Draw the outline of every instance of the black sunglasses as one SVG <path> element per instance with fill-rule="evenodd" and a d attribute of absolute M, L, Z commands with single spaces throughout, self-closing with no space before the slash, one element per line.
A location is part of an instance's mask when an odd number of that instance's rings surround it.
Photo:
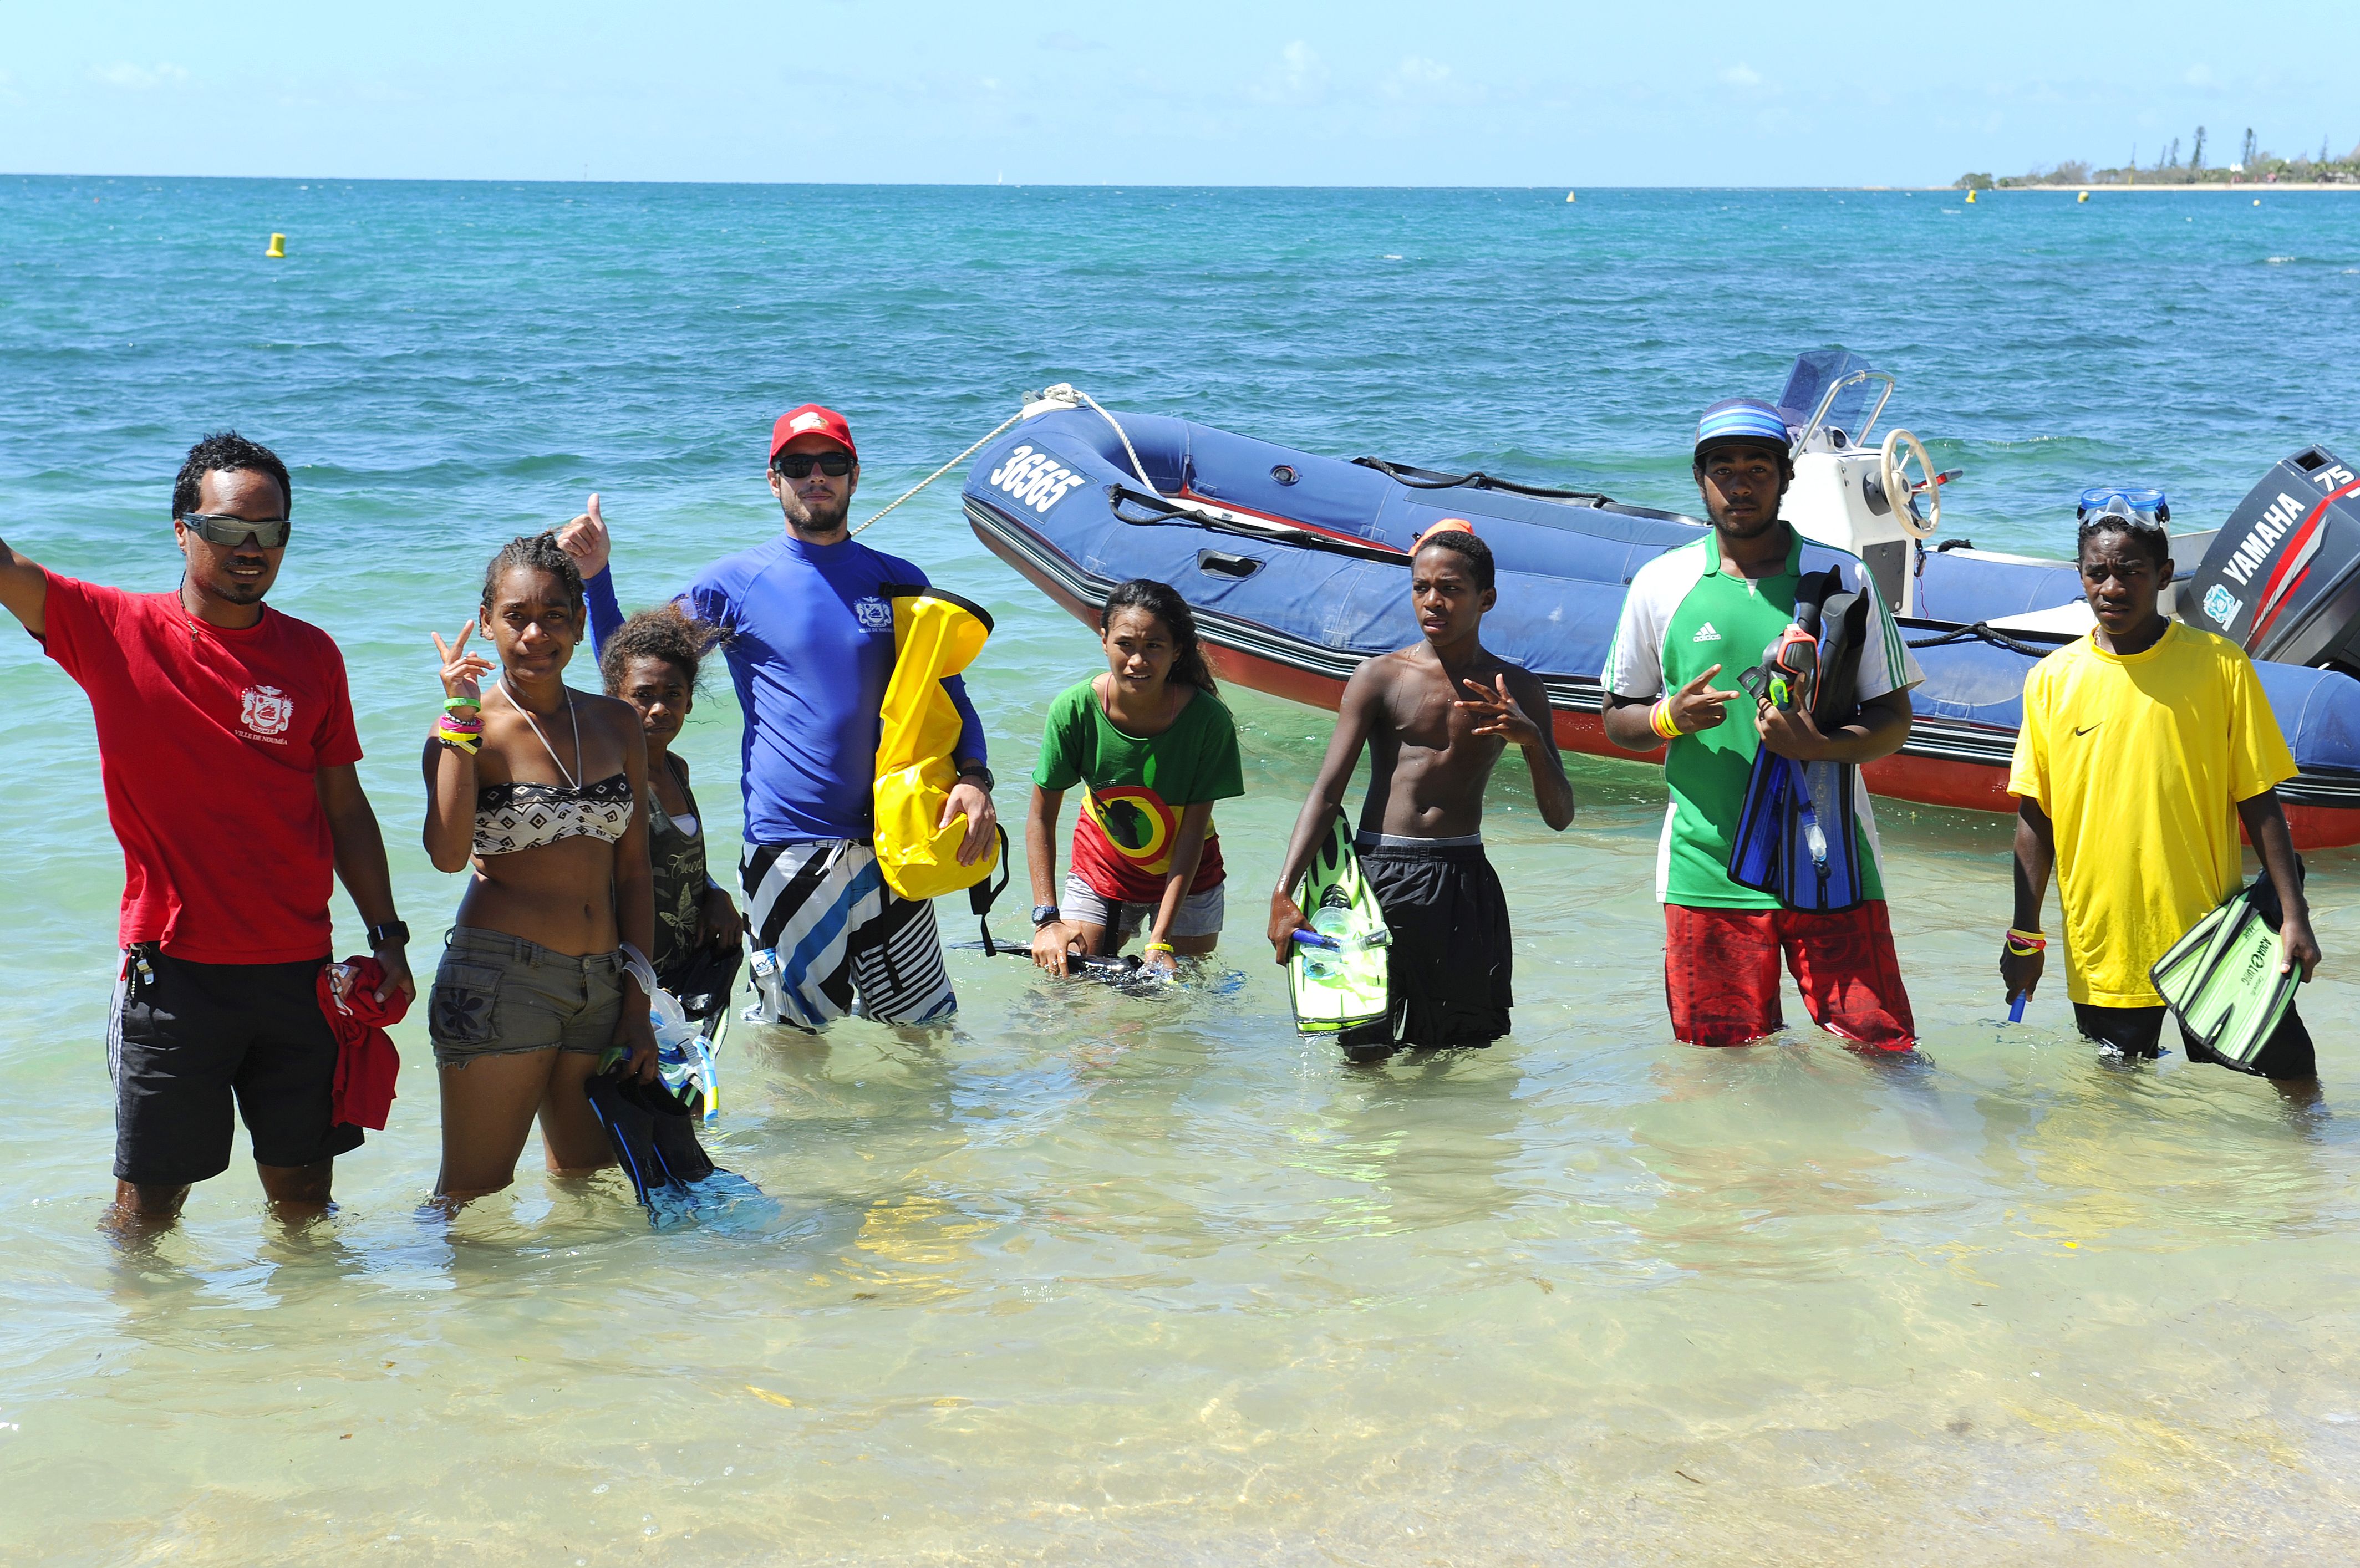
<path fill-rule="evenodd" d="M 839 478 L 849 473 L 855 463 L 852 455 L 840 450 L 817 453 L 784 453 L 775 459 L 774 467 L 786 478 L 799 480 L 809 475 L 815 464 L 825 475 Z"/>
<path fill-rule="evenodd" d="M 287 517 L 256 520 L 224 515 L 186 514 L 175 519 L 211 543 L 226 546 L 239 546 L 251 535 L 261 549 L 278 549 L 287 543 L 291 525 Z"/>

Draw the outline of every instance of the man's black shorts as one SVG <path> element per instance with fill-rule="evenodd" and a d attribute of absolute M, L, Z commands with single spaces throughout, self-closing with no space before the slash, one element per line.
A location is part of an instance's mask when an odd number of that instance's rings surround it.
<path fill-rule="evenodd" d="M 116 1094 L 115 1179 L 145 1185 L 180 1186 L 209 1179 L 229 1168 L 234 1136 L 233 1105 L 246 1125 L 257 1165 L 302 1168 L 349 1151 L 364 1141 L 360 1127 L 333 1124 L 332 1111 L 338 1045 L 320 1008 L 314 985 L 324 960 L 271 964 L 212 964 L 189 962 L 142 947 L 126 954 L 108 1032 L 109 1062 Z"/>

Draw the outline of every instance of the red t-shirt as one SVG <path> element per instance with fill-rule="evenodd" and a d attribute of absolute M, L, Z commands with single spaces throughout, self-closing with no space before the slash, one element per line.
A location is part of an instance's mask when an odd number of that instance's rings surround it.
<path fill-rule="evenodd" d="M 127 874 L 119 930 L 122 945 L 155 942 L 172 956 L 206 964 L 264 964 L 313 960 L 330 953 L 333 849 L 315 774 L 361 758 L 341 653 L 324 631 L 267 607 L 255 627 L 235 630 L 213 626 L 187 613 L 177 593 L 133 593 L 47 574 L 45 651 L 87 691 L 94 712 L 109 818 L 125 852 Z"/>

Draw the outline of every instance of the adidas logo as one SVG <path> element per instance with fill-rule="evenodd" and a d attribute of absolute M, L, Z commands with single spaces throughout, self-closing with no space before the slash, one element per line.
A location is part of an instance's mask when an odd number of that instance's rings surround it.
<path fill-rule="evenodd" d="M 1691 641 L 1700 643 L 1722 640 L 1721 635 L 1708 620 L 1695 635 Z"/>

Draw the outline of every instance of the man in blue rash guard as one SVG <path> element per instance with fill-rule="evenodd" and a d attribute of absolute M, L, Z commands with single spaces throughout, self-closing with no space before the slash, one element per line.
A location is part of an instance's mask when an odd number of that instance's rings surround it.
<path fill-rule="evenodd" d="M 714 563 L 681 598 L 690 612 L 727 631 L 723 648 L 745 717 L 742 757 L 746 842 L 739 867 L 754 950 L 775 955 L 775 970 L 757 964 L 757 1017 L 811 1029 L 850 1012 L 889 1023 L 937 1023 L 956 1007 L 930 902 L 902 899 L 884 883 L 869 842 L 880 703 L 895 661 L 894 621 L 883 587 L 928 585 L 919 567 L 850 539 L 847 516 L 860 472 L 849 426 L 838 412 L 808 404 L 780 418 L 772 432 L 769 483 L 785 517 L 781 536 Z M 959 771 L 943 821 L 965 813 L 969 823 L 959 855 L 969 865 L 991 845 L 997 824 L 983 727 L 957 676 L 943 681 L 964 722 L 955 758 Z M 623 620 L 608 564 L 609 540 L 595 499 L 559 537 L 582 565 L 595 641 L 601 646 Z"/>

